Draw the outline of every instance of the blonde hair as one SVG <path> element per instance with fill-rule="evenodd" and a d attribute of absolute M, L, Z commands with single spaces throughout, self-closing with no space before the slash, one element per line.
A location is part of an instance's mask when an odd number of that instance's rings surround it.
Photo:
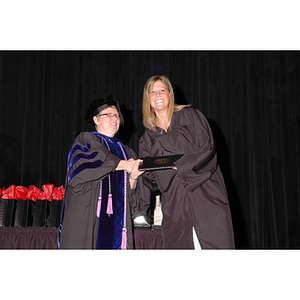
<path fill-rule="evenodd" d="M 147 80 L 144 86 L 143 93 L 143 103 L 142 107 L 143 115 L 143 125 L 147 128 L 151 130 L 156 130 L 156 117 L 155 113 L 150 104 L 150 92 L 155 82 L 160 81 L 165 85 L 169 93 L 169 102 L 167 116 L 167 125 L 170 126 L 171 121 L 174 111 L 180 111 L 183 107 L 188 107 L 191 105 L 181 105 L 175 104 L 175 100 L 174 91 L 171 83 L 168 77 L 164 75 L 154 75 Z"/>

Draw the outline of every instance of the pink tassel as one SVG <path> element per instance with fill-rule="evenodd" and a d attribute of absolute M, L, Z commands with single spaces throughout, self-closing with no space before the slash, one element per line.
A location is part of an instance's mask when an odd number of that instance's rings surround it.
<path fill-rule="evenodd" d="M 99 197 L 98 200 L 97 207 L 97 211 L 96 212 L 98 218 L 100 215 L 101 201 L 101 197 Z"/>
<path fill-rule="evenodd" d="M 112 194 L 108 194 L 108 200 L 107 209 L 106 213 L 109 215 L 112 215 L 113 213 L 112 198 Z"/>
<path fill-rule="evenodd" d="M 121 249 L 123 250 L 127 249 L 127 229 L 124 227 L 122 231 L 122 236 Z"/>

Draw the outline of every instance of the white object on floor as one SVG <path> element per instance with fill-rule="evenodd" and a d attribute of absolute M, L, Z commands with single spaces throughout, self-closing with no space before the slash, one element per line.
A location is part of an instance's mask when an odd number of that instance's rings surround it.
<path fill-rule="evenodd" d="M 194 249 L 197 250 L 201 250 L 201 246 L 200 244 L 194 228 L 193 226 L 193 235 Z"/>
<path fill-rule="evenodd" d="M 153 225 L 161 226 L 163 216 L 161 206 L 160 195 L 157 195 L 155 198 L 155 205 Z"/>
<path fill-rule="evenodd" d="M 134 225 L 138 225 L 142 226 L 140 225 L 150 226 L 150 225 L 146 220 L 144 216 L 142 215 L 143 216 L 139 216 L 134 219 Z"/>

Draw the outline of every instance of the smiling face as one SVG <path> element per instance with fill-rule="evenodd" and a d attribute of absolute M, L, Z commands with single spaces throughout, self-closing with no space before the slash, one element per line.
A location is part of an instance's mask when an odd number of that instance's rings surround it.
<path fill-rule="evenodd" d="M 107 136 L 112 137 L 118 132 L 120 124 L 120 117 L 117 109 L 113 106 L 104 109 L 100 111 L 97 115 L 93 117 L 93 119 L 95 123 L 97 132 L 98 132 Z"/>
<path fill-rule="evenodd" d="M 169 103 L 169 91 L 168 89 L 161 80 L 159 80 L 154 83 L 152 87 L 149 91 L 150 104 L 156 113 L 162 112 L 167 110 Z"/>

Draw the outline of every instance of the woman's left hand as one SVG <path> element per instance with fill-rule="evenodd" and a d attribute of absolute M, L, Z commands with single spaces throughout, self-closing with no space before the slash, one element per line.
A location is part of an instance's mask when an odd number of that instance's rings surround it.
<path fill-rule="evenodd" d="M 135 180 L 139 179 L 137 178 L 144 173 L 144 171 L 140 171 L 139 168 L 140 164 L 144 161 L 142 159 L 138 159 L 134 161 L 133 167 L 130 173 L 130 175 L 131 179 Z"/>

